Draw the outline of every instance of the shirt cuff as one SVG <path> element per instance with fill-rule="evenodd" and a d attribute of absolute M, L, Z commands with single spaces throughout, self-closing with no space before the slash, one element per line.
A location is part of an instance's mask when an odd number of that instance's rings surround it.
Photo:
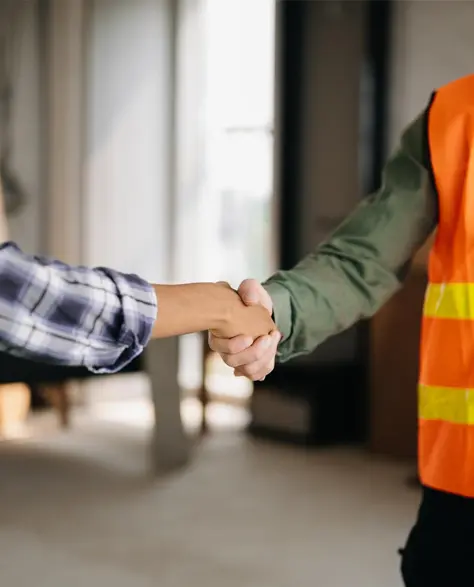
<path fill-rule="evenodd" d="M 273 319 L 279 331 L 282 335 L 282 339 L 280 343 L 277 355 L 280 359 L 284 359 L 285 351 L 285 341 L 287 341 L 291 335 L 292 329 L 292 317 L 290 295 L 287 289 L 277 282 L 269 282 L 263 284 L 263 286 L 272 299 L 273 307 Z"/>
<path fill-rule="evenodd" d="M 153 326 L 156 319 L 158 308 L 158 303 L 154 288 L 149 283 L 134 275 L 121 273 L 107 269 L 107 274 L 114 281 L 122 308 L 122 322 L 116 343 L 119 353 L 113 364 L 106 366 L 89 366 L 90 370 L 95 373 L 112 374 L 121 370 L 143 352 L 151 337 Z"/>

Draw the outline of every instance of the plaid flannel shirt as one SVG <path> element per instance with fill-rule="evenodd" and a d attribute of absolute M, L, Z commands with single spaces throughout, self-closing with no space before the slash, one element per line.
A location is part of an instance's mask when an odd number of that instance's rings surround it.
<path fill-rule="evenodd" d="M 134 275 L 127 275 L 104 268 L 71 267 L 57 261 L 25 255 L 14 243 L 5 243 L 0 246 L 0 349 L 24 358 L 70 366 L 84 366 L 94 372 L 112 373 L 118 371 L 142 352 L 150 337 L 157 310 L 157 302 L 153 288 L 146 282 Z"/>

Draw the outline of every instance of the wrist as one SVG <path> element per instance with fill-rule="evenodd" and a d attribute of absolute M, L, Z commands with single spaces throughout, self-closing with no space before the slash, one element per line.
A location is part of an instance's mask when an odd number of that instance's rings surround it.
<path fill-rule="evenodd" d="M 210 330 L 222 330 L 227 328 L 232 324 L 235 319 L 236 302 L 242 303 L 237 293 L 226 283 L 222 282 L 206 284 L 208 290 L 207 292 L 208 298 L 211 302 L 212 311 L 210 317 L 212 324 Z M 237 308 L 241 305 L 237 303 Z"/>
<path fill-rule="evenodd" d="M 272 318 L 282 336 L 282 343 L 288 339 L 292 332 L 292 316 L 290 295 L 287 289 L 276 281 L 270 281 L 262 285 L 269 295 L 272 301 Z"/>

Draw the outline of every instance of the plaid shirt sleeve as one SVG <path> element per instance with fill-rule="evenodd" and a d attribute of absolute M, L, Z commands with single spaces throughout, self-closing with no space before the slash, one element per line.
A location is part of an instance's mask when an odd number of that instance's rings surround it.
<path fill-rule="evenodd" d="M 146 282 L 134 275 L 127 275 L 104 268 L 72 267 L 56 261 L 25 255 L 14 243 L 4 243 L 0 248 L 0 349 L 24 358 L 71 366 L 83 366 L 96 373 L 112 373 L 118 371 L 142 352 L 150 337 L 157 310 L 157 302 L 153 288 Z"/>

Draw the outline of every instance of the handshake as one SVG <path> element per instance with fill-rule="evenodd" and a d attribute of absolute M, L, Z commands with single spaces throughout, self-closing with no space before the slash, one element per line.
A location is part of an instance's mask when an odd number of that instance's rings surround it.
<path fill-rule="evenodd" d="M 153 329 L 152 337 L 161 338 L 209 330 L 209 344 L 212 350 L 220 354 L 227 365 L 233 368 L 236 376 L 245 376 L 252 380 L 262 380 L 274 367 L 277 347 L 281 337 L 272 318 L 272 300 L 263 287 L 256 280 L 245 280 L 236 292 L 227 283 L 198 283 L 182 285 L 154 285 L 158 303 L 158 314 Z"/>
<path fill-rule="evenodd" d="M 220 354 L 226 364 L 234 369 L 234 375 L 247 377 L 253 381 L 262 380 L 274 369 L 277 350 L 278 345 L 282 337 L 272 319 L 272 329 L 261 332 L 254 331 L 254 336 L 250 336 L 245 333 L 240 333 L 233 336 L 223 336 L 221 332 L 209 330 L 209 345 L 212 350 Z M 264 309 L 267 316 L 271 316 L 273 309 L 272 299 L 260 283 L 253 279 L 249 279 L 242 282 L 237 293 L 247 309 L 259 310 L 259 316 Z"/>

